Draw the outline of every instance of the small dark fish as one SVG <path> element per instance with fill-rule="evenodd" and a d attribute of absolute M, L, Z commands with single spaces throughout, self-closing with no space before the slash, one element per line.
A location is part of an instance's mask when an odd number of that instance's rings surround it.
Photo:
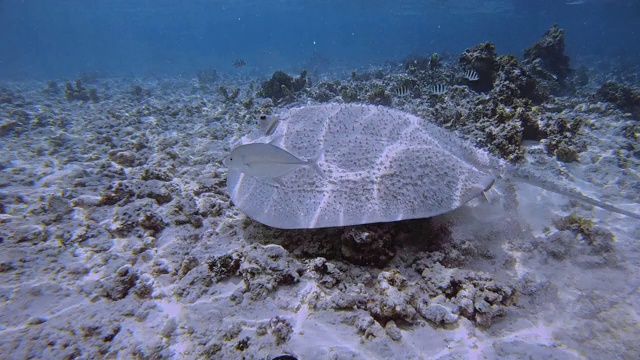
<path fill-rule="evenodd" d="M 475 81 L 479 80 L 479 76 L 477 72 L 473 70 L 468 70 L 464 72 L 463 77 L 470 81 Z"/>
<path fill-rule="evenodd" d="M 277 356 L 271 359 L 272 360 L 298 360 L 298 358 L 292 355 L 286 354 L 278 356 Z"/>
<path fill-rule="evenodd" d="M 433 95 L 441 95 L 445 94 L 448 90 L 449 89 L 447 85 L 443 84 L 436 84 L 430 88 L 430 93 Z"/>
<path fill-rule="evenodd" d="M 232 65 L 237 68 L 238 68 L 242 67 L 246 65 L 245 61 L 241 59 L 237 59 L 232 62 Z"/>
<path fill-rule="evenodd" d="M 409 95 L 411 93 L 410 89 L 405 86 L 400 86 L 395 89 L 394 92 L 397 96 L 402 97 Z"/>

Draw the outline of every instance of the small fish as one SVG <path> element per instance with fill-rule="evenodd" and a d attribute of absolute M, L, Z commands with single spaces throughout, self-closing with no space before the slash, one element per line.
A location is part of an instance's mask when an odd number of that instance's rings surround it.
<path fill-rule="evenodd" d="M 298 358 L 292 355 L 286 354 L 278 356 L 277 356 L 271 359 L 272 360 L 298 360 Z"/>
<path fill-rule="evenodd" d="M 238 68 L 242 67 L 246 65 L 245 61 L 241 59 L 237 59 L 232 62 L 232 65 L 237 68 Z"/>
<path fill-rule="evenodd" d="M 266 179 L 272 181 L 281 186 L 285 186 L 281 178 L 285 175 L 303 166 L 310 167 L 323 178 L 327 178 L 318 164 L 324 153 L 324 147 L 315 158 L 306 161 L 299 158 L 285 150 L 269 143 L 250 143 L 252 144 L 241 145 L 233 149 L 230 155 L 224 160 L 224 164 L 230 169 L 235 169 L 241 172 L 254 177 Z"/>
<path fill-rule="evenodd" d="M 479 80 L 479 76 L 477 72 L 473 70 L 466 70 L 463 75 L 463 77 L 470 81 L 475 81 Z"/>
<path fill-rule="evenodd" d="M 271 115 L 261 115 L 259 118 L 258 123 L 260 128 L 265 134 L 265 135 L 269 136 L 273 134 L 277 128 L 279 124 L 279 118 L 275 116 Z"/>
<path fill-rule="evenodd" d="M 398 96 L 403 97 L 408 95 L 411 93 L 410 89 L 405 86 L 398 86 L 394 91 L 394 93 Z"/>
<path fill-rule="evenodd" d="M 430 88 L 430 94 L 435 95 L 441 95 L 445 94 L 448 90 L 449 88 L 447 85 L 443 84 L 436 84 Z"/>

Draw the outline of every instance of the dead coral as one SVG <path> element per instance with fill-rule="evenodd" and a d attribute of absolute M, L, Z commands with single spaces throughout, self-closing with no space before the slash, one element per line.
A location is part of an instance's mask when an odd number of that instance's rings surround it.
<path fill-rule="evenodd" d="M 514 304 L 516 293 L 512 286 L 496 282 L 489 274 L 443 267 L 439 262 L 429 262 L 427 268 L 417 265 L 414 269 L 422 274 L 422 280 L 410 281 L 396 270 L 382 271 L 373 283 L 362 287 L 347 286 L 327 300 L 318 304 L 320 308 L 328 306 L 334 309 L 347 310 L 365 310 L 384 328 L 391 322 L 408 325 L 417 324 L 424 319 L 437 325 L 446 326 L 456 323 L 461 315 L 482 327 L 490 327 L 496 318 L 504 315 L 508 307 Z"/>
<path fill-rule="evenodd" d="M 334 82 L 323 82 L 319 84 L 310 90 L 310 97 L 320 102 L 326 102 L 330 101 L 334 99 L 340 95 L 339 89 L 340 81 Z"/>
<path fill-rule="evenodd" d="M 243 255 L 240 253 L 235 251 L 230 253 L 214 257 L 206 262 L 209 270 L 213 275 L 216 282 L 221 281 L 229 277 L 236 275 L 240 267 L 242 261 Z"/>
<path fill-rule="evenodd" d="M 391 97 L 386 91 L 384 87 L 377 87 L 370 92 L 367 96 L 368 102 L 374 104 L 387 106 L 391 105 L 392 101 Z"/>
<path fill-rule="evenodd" d="M 280 285 L 290 285 L 298 282 L 305 270 L 303 266 L 291 257 L 282 247 L 275 245 L 269 245 L 262 247 L 259 245 L 251 245 L 244 250 L 244 258 L 240 265 L 238 272 L 242 277 L 245 285 L 245 291 L 249 296 L 253 300 L 263 299 Z"/>
<path fill-rule="evenodd" d="M 579 236 L 590 246 L 594 253 L 598 254 L 611 252 L 614 248 L 615 237 L 613 233 L 603 227 L 595 226 L 594 225 L 592 220 L 586 219 L 575 214 L 571 214 L 571 215 L 554 220 L 554 226 L 559 230 L 568 230 Z"/>
<path fill-rule="evenodd" d="M 487 42 L 466 50 L 460 57 L 459 62 L 462 67 L 467 69 L 471 69 L 477 72 L 479 76 L 479 80 L 474 82 L 469 86 L 476 91 L 483 92 L 491 90 L 499 69 L 499 65 L 496 58 L 495 46 L 491 42 Z"/>
<path fill-rule="evenodd" d="M 217 88 L 219 94 L 223 97 L 223 101 L 226 102 L 231 102 L 235 101 L 238 97 L 240 92 L 240 88 L 233 88 L 230 93 L 226 86 L 222 85 Z"/>
<path fill-rule="evenodd" d="M 95 88 L 89 89 L 85 88 L 81 80 L 75 80 L 75 87 L 69 82 L 65 82 L 65 98 L 69 101 L 83 101 L 87 102 L 90 101 L 99 103 L 100 99 Z"/>
<path fill-rule="evenodd" d="M 268 327 L 271 334 L 274 336 L 276 345 L 281 345 L 289 340 L 293 332 L 293 328 L 289 321 L 282 317 L 278 316 L 270 319 Z"/>
<path fill-rule="evenodd" d="M 532 65 L 538 59 L 540 59 L 545 69 L 549 71 L 561 81 L 566 79 L 570 72 L 569 64 L 570 58 L 564 54 L 565 46 L 564 31 L 555 24 L 543 35 L 541 39 L 525 50 L 524 54 L 525 62 Z"/>
<path fill-rule="evenodd" d="M 579 153 L 586 150 L 586 145 L 578 138 L 578 134 L 584 122 L 583 118 L 579 116 L 574 116 L 562 113 L 563 114 L 550 114 L 549 118 L 541 128 L 544 134 L 543 144 L 548 154 L 556 156 L 558 160 L 565 162 L 575 162 L 579 160 Z"/>
<path fill-rule="evenodd" d="M 596 92 L 595 96 L 598 100 L 602 100 L 613 104 L 623 111 L 630 112 L 636 120 L 640 120 L 640 89 L 628 87 L 614 82 L 607 82 Z"/>

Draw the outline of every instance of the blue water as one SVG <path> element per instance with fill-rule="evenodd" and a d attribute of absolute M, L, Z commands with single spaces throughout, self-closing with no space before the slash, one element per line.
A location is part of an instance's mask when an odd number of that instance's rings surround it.
<path fill-rule="evenodd" d="M 0 0 L 0 79 L 48 79 L 75 76 L 80 72 L 93 71 L 112 76 L 189 75 L 208 67 L 230 72 L 232 60 L 243 59 L 248 65 L 243 71 L 266 74 L 276 69 L 297 70 L 320 58 L 327 67 L 346 68 L 403 59 L 409 53 L 427 54 L 446 51 L 456 54 L 480 42 L 493 41 L 499 53 L 511 53 L 520 56 L 523 49 L 539 38 L 554 22 L 566 30 L 567 52 L 570 56 L 630 57 L 640 53 L 640 0 L 609 1 L 585 0 L 583 4 L 567 5 L 571 0 L 537 0 L 389 1 L 283 0 L 279 1 L 129 0 L 92 1 L 84 0 Z"/>

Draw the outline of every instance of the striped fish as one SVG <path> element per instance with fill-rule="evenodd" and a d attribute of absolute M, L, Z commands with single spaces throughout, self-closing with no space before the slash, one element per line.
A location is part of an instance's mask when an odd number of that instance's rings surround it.
<path fill-rule="evenodd" d="M 448 90 L 449 88 L 447 85 L 443 84 L 436 84 L 430 88 L 430 94 L 433 95 L 441 95 L 445 94 Z"/>
<path fill-rule="evenodd" d="M 400 86 L 395 89 L 394 92 L 397 96 L 402 97 L 409 95 L 411 93 L 410 89 L 405 86 Z"/>
<path fill-rule="evenodd" d="M 479 76 L 477 72 L 473 70 L 466 70 L 463 75 L 463 77 L 470 81 L 475 81 L 479 80 Z"/>

